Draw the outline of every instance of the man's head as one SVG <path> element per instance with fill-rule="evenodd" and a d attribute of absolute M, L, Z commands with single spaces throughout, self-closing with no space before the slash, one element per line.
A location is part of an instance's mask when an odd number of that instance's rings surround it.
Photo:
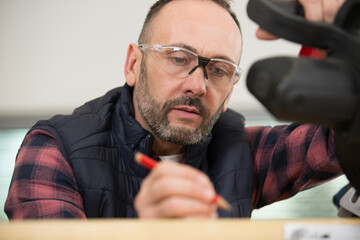
<path fill-rule="evenodd" d="M 143 127 L 151 132 L 161 140 L 181 145 L 196 144 L 206 137 L 221 112 L 225 111 L 235 82 L 235 71 L 240 60 L 242 45 L 242 39 L 239 24 L 230 9 L 227 1 L 197 0 L 181 0 L 165 1 L 159 0 L 151 9 L 145 22 L 139 41 L 141 49 L 135 44 L 130 44 L 125 68 L 126 82 L 131 86 L 135 86 L 133 99 L 135 112 L 135 117 Z M 182 74 L 188 63 L 192 69 L 187 75 Z M 174 64 L 181 67 L 179 71 L 172 69 Z M 226 79 L 224 72 L 229 72 Z M 184 58 L 184 54 L 189 57 Z"/>
<path fill-rule="evenodd" d="M 138 41 L 139 44 L 148 42 L 149 35 L 151 34 L 151 25 L 152 21 L 160 10 L 167 4 L 175 0 L 160 0 L 158 1 L 152 5 L 147 15 L 142 28 Z M 230 4 L 230 0 L 210 0 L 213 2 L 217 4 L 226 10 L 231 16 L 235 22 L 241 33 L 241 27 L 236 15 L 232 10 Z"/>

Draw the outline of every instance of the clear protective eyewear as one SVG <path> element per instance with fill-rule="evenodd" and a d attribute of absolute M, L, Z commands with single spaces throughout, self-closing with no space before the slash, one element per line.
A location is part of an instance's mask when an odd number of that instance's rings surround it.
<path fill-rule="evenodd" d="M 239 66 L 227 60 L 219 58 L 209 58 L 203 57 L 185 48 L 174 46 L 153 45 L 145 44 L 139 44 L 138 47 L 147 55 L 164 71 L 178 78 L 185 78 L 192 74 L 197 68 L 201 67 L 203 68 L 204 76 L 209 82 L 217 88 L 228 88 L 228 87 L 236 84 L 241 76 L 242 70 Z"/>

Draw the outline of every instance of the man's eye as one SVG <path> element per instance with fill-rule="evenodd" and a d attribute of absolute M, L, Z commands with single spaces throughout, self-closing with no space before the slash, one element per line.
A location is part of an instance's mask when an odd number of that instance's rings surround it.
<path fill-rule="evenodd" d="M 186 65 L 187 63 L 186 59 L 177 57 L 173 57 L 169 59 L 172 60 L 170 61 L 178 65 Z"/>
<path fill-rule="evenodd" d="M 211 72 L 217 75 L 225 75 L 226 73 L 226 71 L 220 68 L 214 68 L 210 70 L 213 71 Z"/>

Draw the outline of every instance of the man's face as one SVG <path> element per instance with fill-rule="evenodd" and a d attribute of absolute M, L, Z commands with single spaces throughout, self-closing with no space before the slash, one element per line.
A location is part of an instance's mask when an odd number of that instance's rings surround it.
<path fill-rule="evenodd" d="M 202 68 L 197 69 L 194 73 L 183 79 L 172 76 L 159 67 L 153 59 L 143 55 L 139 77 L 135 85 L 134 96 L 135 116 L 145 129 L 149 130 L 156 136 L 162 140 L 182 145 L 196 144 L 205 138 L 222 111 L 226 110 L 226 104 L 233 85 L 218 89 L 210 86 L 204 76 Z M 188 46 L 199 55 L 209 58 L 225 58 L 235 63 L 239 61 L 241 53 L 241 38 L 239 29 L 228 12 L 211 1 L 194 1 L 184 0 L 171 2 L 164 7 L 155 18 L 151 26 L 149 44 L 156 44 L 178 46 Z"/>
<path fill-rule="evenodd" d="M 136 98 L 137 107 L 142 117 L 150 128 L 152 132 L 162 140 L 182 145 L 196 144 L 202 140 L 207 136 L 215 122 L 218 118 L 221 112 L 221 106 L 211 117 L 209 109 L 205 106 L 200 98 L 196 97 L 196 98 L 186 95 L 176 98 L 170 99 L 164 103 L 158 102 L 155 96 L 149 93 L 148 77 L 147 76 L 146 63 L 142 61 L 140 77 L 138 84 Z M 185 125 L 179 125 L 175 126 L 171 124 L 168 116 L 170 112 L 175 111 L 181 106 L 182 110 L 177 111 L 195 111 L 197 114 L 189 113 L 189 116 L 183 118 L 182 121 Z M 196 118 L 201 118 L 201 124 L 197 127 L 191 128 L 186 125 L 187 120 L 191 125 L 195 117 Z"/>

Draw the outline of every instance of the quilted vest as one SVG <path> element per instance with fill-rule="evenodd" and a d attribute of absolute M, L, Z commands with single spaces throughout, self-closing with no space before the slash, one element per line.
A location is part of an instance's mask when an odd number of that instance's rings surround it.
<path fill-rule="evenodd" d="M 135 163 L 134 154 L 139 151 L 149 155 L 152 149 L 153 136 L 147 131 L 134 119 L 134 112 L 132 104 L 132 88 L 126 85 L 112 90 L 102 97 L 91 101 L 78 108 L 70 115 L 57 115 L 49 120 L 39 121 L 32 129 L 42 129 L 50 132 L 56 140 L 64 157 L 69 163 L 73 170 L 83 202 L 86 216 L 92 218 L 138 217 L 133 205 L 134 199 L 140 188 L 141 183 L 150 171 Z M 229 201 L 233 208 L 233 212 L 218 211 L 220 217 L 250 217 L 252 210 L 253 172 L 253 163 L 244 128 L 244 117 L 230 109 L 220 116 L 208 137 L 202 142 L 195 145 L 187 146 L 185 164 L 191 165 L 207 174 L 214 185 L 216 192 Z"/>

